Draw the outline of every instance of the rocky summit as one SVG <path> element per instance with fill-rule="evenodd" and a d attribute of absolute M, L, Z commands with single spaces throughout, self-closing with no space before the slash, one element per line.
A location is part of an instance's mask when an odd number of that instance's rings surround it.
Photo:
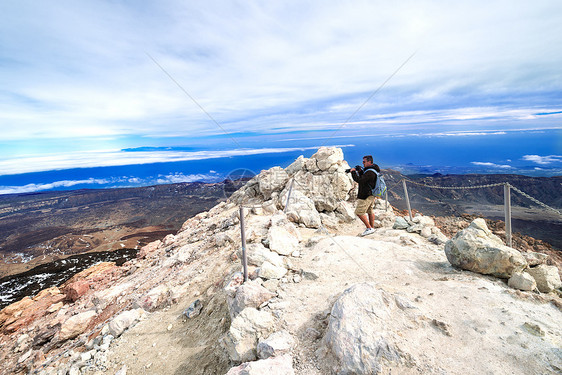
<path fill-rule="evenodd" d="M 357 235 L 365 230 L 353 211 L 356 190 L 341 148 L 321 148 L 310 158 L 300 157 L 287 168 L 276 167 L 262 172 L 233 194 L 230 199 L 186 221 L 178 232 L 144 246 L 136 258 L 118 266 L 111 262 L 99 263 L 60 285 L 13 303 L 0 311 L 0 357 L 2 374 L 304 374 L 558 374 L 562 371 L 561 286 L 559 271 L 543 253 L 523 253 L 508 247 L 488 229 L 485 220 L 477 219 L 450 237 L 441 232 L 431 217 L 418 214 L 411 220 L 379 198 L 376 202 L 376 232 L 364 238 Z M 244 280 L 242 261 L 246 257 L 248 281 Z"/>

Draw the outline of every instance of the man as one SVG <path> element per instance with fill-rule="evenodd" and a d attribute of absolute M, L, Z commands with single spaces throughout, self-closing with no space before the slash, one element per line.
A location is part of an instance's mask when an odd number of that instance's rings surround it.
<path fill-rule="evenodd" d="M 372 194 L 372 189 L 375 187 L 377 179 L 377 175 L 374 171 L 380 171 L 377 165 L 373 163 L 373 158 L 370 154 L 363 157 L 363 169 L 356 170 L 356 167 L 350 170 L 353 180 L 357 182 L 359 186 L 358 188 L 357 203 L 355 213 L 365 225 L 367 229 L 360 236 L 365 236 L 374 233 L 374 222 L 375 216 L 373 210 L 375 198 Z"/>

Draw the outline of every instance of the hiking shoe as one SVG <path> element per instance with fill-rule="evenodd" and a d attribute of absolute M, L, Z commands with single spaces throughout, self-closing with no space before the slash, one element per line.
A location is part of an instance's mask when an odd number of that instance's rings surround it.
<path fill-rule="evenodd" d="M 366 236 L 371 234 L 375 232 L 376 231 L 372 228 L 369 228 L 365 230 L 361 235 L 362 236 Z"/>

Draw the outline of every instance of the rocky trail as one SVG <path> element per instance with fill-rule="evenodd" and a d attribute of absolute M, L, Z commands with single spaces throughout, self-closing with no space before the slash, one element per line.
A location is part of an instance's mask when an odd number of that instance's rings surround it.
<path fill-rule="evenodd" d="M 2 374 L 336 374 L 559 374 L 562 370 L 562 308 L 559 270 L 545 253 L 508 249 L 482 219 L 471 219 L 454 230 L 451 222 L 446 223 L 418 214 L 412 222 L 379 199 L 376 207 L 377 229 L 373 235 L 358 237 L 364 228 L 353 212 L 353 186 L 340 148 L 321 148 L 311 159 L 299 158 L 291 166 L 263 171 L 223 203 L 186 221 L 177 235 L 169 235 L 142 248 L 138 257 L 119 267 L 111 263 L 101 263 L 73 277 L 60 288 L 48 288 L 33 298 L 25 298 L 0 311 L 0 357 Z M 240 204 L 244 206 L 250 281 L 243 283 L 241 268 Z M 285 207 L 291 189 L 290 207 Z"/>

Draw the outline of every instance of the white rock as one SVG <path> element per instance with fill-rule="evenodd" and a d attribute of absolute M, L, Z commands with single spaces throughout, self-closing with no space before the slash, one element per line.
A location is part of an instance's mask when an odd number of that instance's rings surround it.
<path fill-rule="evenodd" d="M 339 226 L 339 222 L 336 216 L 334 215 L 329 215 L 321 212 L 320 217 L 323 225 L 328 227 L 335 228 Z"/>
<path fill-rule="evenodd" d="M 297 231 L 293 224 L 289 222 L 289 224 L 282 227 L 280 226 L 272 226 L 268 233 L 269 249 L 281 255 L 289 255 L 298 248 L 299 240 L 297 236 Z"/>
<path fill-rule="evenodd" d="M 491 275 L 502 278 L 508 278 L 515 272 L 521 272 L 527 265 L 526 261 L 519 251 L 504 245 L 502 241 L 489 230 L 486 225 L 484 219 L 479 218 L 474 220 L 467 228 L 459 232 L 450 240 L 445 245 L 445 253 L 450 263 L 454 266 L 475 272 Z"/>
<path fill-rule="evenodd" d="M 530 267 L 531 267 L 546 263 L 548 259 L 548 255 L 546 254 L 535 252 L 522 252 L 523 257 L 526 259 Z"/>
<path fill-rule="evenodd" d="M 540 292 L 544 293 L 548 293 L 562 286 L 562 284 L 558 270 L 556 266 L 550 266 L 542 264 L 536 267 L 530 268 L 526 270 L 535 280 L 538 288 Z"/>
<path fill-rule="evenodd" d="M 394 299 L 369 283 L 355 285 L 346 290 L 337 300 L 332 309 L 325 337 L 326 343 L 340 365 L 334 373 L 351 374 L 375 374 L 381 370 L 380 362 L 382 358 L 388 361 L 399 361 L 401 354 L 386 335 L 388 325 L 394 310 L 400 313 L 396 306 L 390 306 Z"/>
<path fill-rule="evenodd" d="M 275 322 L 273 315 L 269 312 L 263 311 L 259 311 L 253 308 L 246 308 L 233 320 L 229 330 L 225 336 L 221 340 L 221 344 L 227 352 L 231 360 L 237 363 L 256 360 L 257 356 L 256 349 L 259 337 L 265 336 L 272 332 Z"/>
<path fill-rule="evenodd" d="M 264 214 L 269 215 L 275 214 L 276 213 L 278 209 L 276 203 L 272 200 L 271 200 L 264 202 L 262 205 L 262 207 Z"/>
<path fill-rule="evenodd" d="M 434 221 L 431 217 L 425 216 L 419 215 L 421 214 L 416 214 L 412 221 L 417 224 L 419 224 L 425 227 L 427 226 L 432 227 L 436 226 Z"/>
<path fill-rule="evenodd" d="M 283 267 L 276 266 L 266 261 L 261 266 L 259 272 L 259 277 L 266 279 L 279 279 L 283 277 L 287 272 L 287 269 Z"/>
<path fill-rule="evenodd" d="M 424 227 L 423 227 L 420 233 L 421 236 L 425 238 L 428 238 L 432 236 L 433 234 L 431 230 L 431 227 L 426 227 L 428 226 Z"/>
<path fill-rule="evenodd" d="M 247 247 L 247 257 L 248 263 L 260 267 L 263 263 L 267 261 L 272 264 L 279 267 L 284 267 L 283 257 L 276 253 L 266 248 L 260 243 L 256 243 L 254 244 L 249 244 Z M 241 257 L 242 250 L 239 250 L 239 256 Z"/>
<path fill-rule="evenodd" d="M 289 178 L 289 177 L 286 171 L 279 167 L 274 167 L 268 170 L 263 171 L 257 176 L 258 178 L 259 190 L 260 192 L 266 200 L 272 197 L 272 193 L 281 191 L 285 186 Z"/>
<path fill-rule="evenodd" d="M 343 152 L 341 148 L 333 147 L 320 147 L 316 153 L 311 156 L 311 159 L 315 159 L 317 162 L 318 169 L 322 171 L 327 171 L 335 164 L 339 162 L 343 162 L 343 156 L 344 158 Z"/>
<path fill-rule="evenodd" d="M 289 353 L 295 346 L 295 340 L 289 332 L 283 330 L 274 333 L 265 339 L 261 339 L 258 344 L 257 349 L 258 358 L 263 359 L 270 358 L 268 357 L 278 356 Z"/>
<path fill-rule="evenodd" d="M 61 329 L 59 333 L 59 337 L 61 341 L 73 338 L 79 335 L 84 332 L 89 324 L 97 315 L 96 311 L 92 310 L 80 313 L 71 317 L 62 324 Z"/>
<path fill-rule="evenodd" d="M 130 310 L 123 312 L 114 318 L 109 324 L 109 331 L 113 337 L 119 337 L 125 330 L 129 328 L 137 322 L 143 317 L 145 313 L 143 309 L 140 308 L 136 309 Z"/>
<path fill-rule="evenodd" d="M 512 287 L 512 288 L 521 290 L 526 291 L 533 291 L 537 286 L 535 279 L 531 275 L 526 272 L 516 272 L 508 279 L 508 286 Z"/>
<path fill-rule="evenodd" d="M 292 364 L 293 361 L 291 355 L 282 355 L 282 356 L 259 360 L 257 361 L 244 363 L 236 367 L 231 368 L 226 375 L 294 375 L 295 373 Z"/>
<path fill-rule="evenodd" d="M 248 307 L 258 308 L 262 304 L 275 296 L 276 295 L 256 282 L 249 281 L 238 287 L 234 298 L 228 298 L 229 309 L 231 318 L 234 318 L 243 310 Z"/>
<path fill-rule="evenodd" d="M 287 187 L 279 196 L 279 202 L 290 221 L 301 223 L 310 228 L 318 228 L 321 223 L 319 214 L 315 207 L 314 202 L 299 190 L 295 188 L 291 189 L 291 193 L 290 197 L 288 196 L 289 190 Z"/>
<path fill-rule="evenodd" d="M 341 201 L 337 204 L 336 211 L 336 216 L 342 221 L 348 223 L 353 222 L 356 218 L 353 205 L 352 204 L 346 201 Z"/>
<path fill-rule="evenodd" d="M 295 161 L 286 168 L 285 167 L 285 172 L 290 176 L 294 175 L 296 173 L 301 170 L 305 169 L 305 165 L 308 160 L 308 158 L 304 158 L 304 156 L 300 155 Z"/>

